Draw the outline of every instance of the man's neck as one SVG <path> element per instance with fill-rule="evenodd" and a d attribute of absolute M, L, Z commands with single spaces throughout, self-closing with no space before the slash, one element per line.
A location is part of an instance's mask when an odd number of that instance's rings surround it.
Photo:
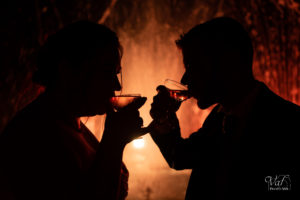
<path fill-rule="evenodd" d="M 236 87 L 231 88 L 226 95 L 223 100 L 223 101 L 219 103 L 221 104 L 225 112 L 229 113 L 238 105 L 247 98 L 247 97 L 256 86 L 257 85 L 257 81 L 253 80 L 252 82 L 241 84 L 237 84 Z"/>

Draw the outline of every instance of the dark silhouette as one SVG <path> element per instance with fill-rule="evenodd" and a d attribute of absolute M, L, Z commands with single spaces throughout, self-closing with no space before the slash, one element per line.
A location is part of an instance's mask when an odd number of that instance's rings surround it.
<path fill-rule="evenodd" d="M 128 187 L 128 172 L 122 161 L 122 155 L 125 145 L 134 138 L 140 136 L 139 131 L 142 125 L 142 120 L 139 116 L 138 109 L 146 102 L 145 98 L 138 99 L 128 106 L 115 113 L 109 101 L 116 91 L 122 89 L 117 77 L 121 69 L 120 63 L 122 51 L 118 38 L 115 33 L 105 26 L 86 21 L 80 21 L 67 26 L 50 37 L 40 51 L 38 58 L 38 69 L 33 80 L 45 87 L 45 92 L 16 115 L 1 135 L 0 143 L 0 199 L 107 199 L 126 199 Z M 80 121 L 79 117 L 107 113 L 105 128 L 100 144 L 92 133 Z"/>
<path fill-rule="evenodd" d="M 184 63 L 186 71 L 182 78 L 181 82 L 187 85 L 191 96 L 197 99 L 198 105 L 201 109 L 205 109 L 213 105 L 217 104 L 205 121 L 203 127 L 186 139 L 181 138 L 179 124 L 174 110 L 180 103 L 175 103 L 168 94 L 168 90 L 162 86 L 158 87 L 158 95 L 154 97 L 150 113 L 153 118 L 151 136 L 158 146 L 169 165 L 175 169 L 193 169 L 189 182 L 185 199 L 291 199 L 297 183 L 299 180 L 296 174 L 297 152 L 299 152 L 299 140 L 297 136 L 300 132 L 299 124 L 300 120 L 300 107 L 278 96 L 268 89 L 266 85 L 254 79 L 252 72 L 252 64 L 253 50 L 250 38 L 240 23 L 230 18 L 223 17 L 214 19 L 196 26 L 176 41 L 177 46 L 182 50 Z M 291 190 L 285 191 L 269 191 L 264 178 L 278 175 L 289 175 L 291 183 Z"/>

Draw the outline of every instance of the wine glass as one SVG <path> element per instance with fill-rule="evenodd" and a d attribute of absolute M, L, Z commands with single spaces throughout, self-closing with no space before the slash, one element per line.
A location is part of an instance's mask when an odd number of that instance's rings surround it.
<path fill-rule="evenodd" d="M 164 83 L 164 85 L 168 90 L 170 94 L 170 96 L 178 101 L 182 102 L 190 98 L 191 97 L 188 91 L 188 90 L 187 86 L 180 83 L 176 81 L 170 79 L 166 79 Z"/>
<path fill-rule="evenodd" d="M 141 95 L 139 94 L 123 94 L 121 95 L 116 95 L 110 98 L 110 102 L 112 106 L 115 110 L 118 110 L 123 108 L 131 103 L 138 98 L 141 98 Z"/>
<path fill-rule="evenodd" d="M 113 108 L 117 111 L 125 107 L 131 103 L 135 100 L 139 98 L 141 98 L 141 94 L 123 94 L 119 95 L 116 95 L 110 98 L 110 102 Z M 144 127 L 142 127 L 140 131 L 146 133 L 150 131 Z M 141 143 L 141 139 L 144 143 L 144 138 L 141 136 L 134 140 L 136 143 L 139 139 Z M 138 147 L 141 148 L 143 147 Z"/>
<path fill-rule="evenodd" d="M 176 81 L 170 79 L 166 79 L 164 83 L 164 85 L 169 93 L 170 97 L 174 99 L 180 103 L 190 98 L 191 96 L 188 91 L 188 90 L 187 86 L 180 83 Z M 151 132 L 153 129 L 155 125 L 153 124 L 156 122 L 152 121 L 149 126 L 145 128 L 145 131 Z M 164 121 L 168 121 L 170 117 L 166 116 L 163 120 Z M 175 128 L 174 127 L 171 123 L 169 129 Z"/>

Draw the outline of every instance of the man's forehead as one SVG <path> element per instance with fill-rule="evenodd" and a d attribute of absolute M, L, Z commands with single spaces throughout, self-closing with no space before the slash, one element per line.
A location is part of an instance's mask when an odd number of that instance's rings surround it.
<path fill-rule="evenodd" d="M 193 60 L 195 61 L 200 59 L 204 59 L 208 58 L 213 57 L 213 51 L 207 48 L 199 46 L 198 48 L 186 48 L 182 50 L 183 58 L 185 60 L 189 61 Z"/>

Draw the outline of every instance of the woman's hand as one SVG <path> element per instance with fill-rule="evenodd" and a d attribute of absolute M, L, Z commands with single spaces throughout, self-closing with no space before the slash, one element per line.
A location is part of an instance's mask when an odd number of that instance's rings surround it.
<path fill-rule="evenodd" d="M 103 141 L 110 142 L 111 144 L 115 144 L 124 146 L 128 143 L 137 138 L 145 134 L 142 127 L 143 125 L 143 120 L 140 116 L 138 109 L 143 106 L 147 99 L 146 97 L 136 98 L 132 103 L 121 109 L 116 112 L 112 111 L 108 112 L 106 117 L 104 133 L 103 134 Z"/>
<path fill-rule="evenodd" d="M 105 127 L 102 139 L 97 150 L 95 161 L 91 171 L 91 179 L 95 181 L 94 186 L 97 186 L 95 190 L 98 196 L 104 199 L 120 199 L 124 195 L 126 196 L 120 188 L 121 187 L 120 179 L 121 181 L 122 160 L 123 152 L 125 145 L 134 139 L 146 133 L 142 127 L 143 125 L 143 121 L 139 114 L 138 110 L 146 101 L 146 97 L 135 99 L 132 103 L 121 109 L 116 112 L 112 110 L 108 112 L 105 123 Z"/>

